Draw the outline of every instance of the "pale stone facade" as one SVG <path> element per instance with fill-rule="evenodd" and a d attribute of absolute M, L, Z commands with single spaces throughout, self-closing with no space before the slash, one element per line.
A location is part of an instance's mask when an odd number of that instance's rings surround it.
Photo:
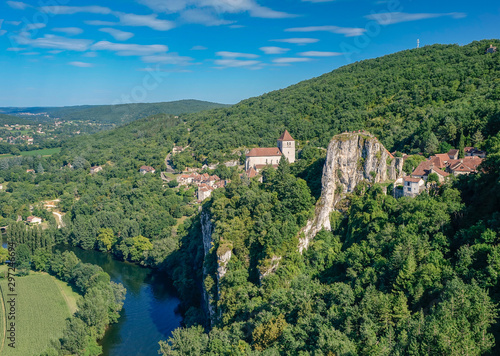
<path fill-rule="evenodd" d="M 295 163 L 295 141 L 288 132 L 286 129 L 277 142 L 277 147 L 259 148 L 253 148 L 246 154 L 245 170 L 252 168 L 258 171 L 268 165 L 277 167 L 282 157 L 285 156 L 290 163 Z"/>

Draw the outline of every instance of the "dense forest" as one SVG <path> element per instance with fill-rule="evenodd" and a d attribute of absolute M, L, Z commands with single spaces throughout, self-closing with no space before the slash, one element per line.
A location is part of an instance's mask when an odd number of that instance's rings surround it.
<path fill-rule="evenodd" d="M 500 345 L 500 325 L 497 321 L 499 295 L 500 170 L 500 54 L 484 54 L 485 47 L 500 45 L 498 39 L 465 45 L 435 45 L 349 65 L 322 76 L 227 107 L 185 115 L 156 114 L 106 132 L 66 140 L 60 152 L 48 157 L 17 157 L 0 159 L 1 205 L 0 226 L 14 226 L 19 216 L 38 215 L 46 220 L 46 237 L 33 233 L 25 243 L 31 266 L 36 266 L 34 245 L 62 243 L 113 253 L 117 258 L 168 270 L 181 296 L 185 327 L 160 344 L 164 355 L 298 355 L 424 355 L 428 354 L 445 355 L 496 353 L 495 345 Z M 429 155 L 459 146 L 460 140 L 489 152 L 481 173 L 453 180 L 413 199 L 395 199 L 382 193 L 380 187 L 364 184 L 348 195 L 331 219 L 332 231 L 321 231 L 303 256 L 297 252 L 298 233 L 312 215 L 320 192 L 325 148 L 334 133 L 362 129 L 371 130 L 388 149 Z M 212 251 L 204 258 L 200 206 L 194 200 L 195 187 L 180 187 L 162 180 L 158 172 L 165 169 L 165 158 L 175 145 L 189 148 L 172 159 L 177 168 L 242 159 L 246 148 L 258 145 L 271 146 L 286 127 L 297 141 L 299 160 L 290 166 L 283 160 L 277 170 L 265 170 L 263 184 L 221 164 L 207 172 L 232 181 L 225 189 L 216 190 L 202 206 L 214 225 Z M 43 208 L 43 201 L 58 199 L 58 209 L 65 215 L 60 230 L 52 214 Z M 218 281 L 218 258 L 228 251 L 233 252 L 224 277 Z M 216 313 L 210 320 L 201 290 L 206 289 Z M 141 165 L 152 165 L 158 173 L 142 175 L 138 172 Z M 103 171 L 91 175 L 88 168 L 101 164 Z M 406 169 L 420 160 L 411 158 Z"/>
<path fill-rule="evenodd" d="M 60 107 L 45 107 L 23 108 L 0 108 L 0 112 L 13 115 L 21 115 L 26 112 L 36 114 L 45 113 L 49 115 L 49 118 L 42 116 L 36 116 L 41 120 L 52 120 L 56 118 L 63 120 L 76 120 L 91 121 L 108 124 L 114 124 L 119 125 L 137 120 L 138 119 L 161 113 L 165 114 L 178 115 L 196 112 L 209 109 L 228 106 L 227 105 L 197 100 L 181 100 L 177 101 L 156 103 L 142 103 L 107 105 L 91 105 Z"/>
<path fill-rule="evenodd" d="M 27 119 L 19 117 L 13 115 L 9 115 L 0 113 L 0 126 L 8 125 L 12 125 L 16 124 L 25 125 L 39 123 L 36 121 Z"/>

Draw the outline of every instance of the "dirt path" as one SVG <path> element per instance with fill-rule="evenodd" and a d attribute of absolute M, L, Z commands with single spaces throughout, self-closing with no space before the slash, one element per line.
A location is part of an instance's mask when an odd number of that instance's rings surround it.
<path fill-rule="evenodd" d="M 57 227 L 60 228 L 65 226 L 62 220 L 62 218 L 63 214 L 59 212 L 53 211 L 53 215 L 56 217 Z"/>

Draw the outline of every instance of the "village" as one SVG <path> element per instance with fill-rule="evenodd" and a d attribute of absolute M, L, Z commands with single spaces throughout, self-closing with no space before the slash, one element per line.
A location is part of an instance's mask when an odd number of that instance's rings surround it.
<path fill-rule="evenodd" d="M 393 189 L 391 193 L 395 198 L 408 197 L 414 197 L 434 186 L 444 183 L 454 176 L 473 174 L 478 172 L 478 168 L 486 156 L 486 152 L 480 150 L 474 147 L 465 147 L 463 151 L 463 157 L 460 159 L 460 149 L 451 149 L 448 153 L 435 154 L 424 160 L 409 175 L 405 174 L 393 182 Z M 266 167 L 277 168 L 281 159 L 285 156 L 289 163 L 294 163 L 296 159 L 296 142 L 286 129 L 278 139 L 276 147 L 258 147 L 247 150 L 245 156 L 245 165 L 239 165 L 234 161 L 225 162 L 226 167 L 236 167 L 241 172 L 238 176 L 250 179 L 255 178 L 262 183 L 262 170 Z M 185 148 L 176 145 L 166 159 L 167 171 L 161 172 L 161 178 L 167 182 L 176 182 L 175 186 L 196 188 L 195 195 L 196 203 L 201 203 L 210 197 L 214 190 L 227 186 L 231 181 L 227 179 L 221 179 L 218 175 L 206 173 L 209 169 L 214 170 L 217 166 L 204 165 L 201 169 L 197 168 L 186 167 L 182 172 L 176 172 L 169 162 L 169 158 L 173 155 L 183 152 Z M 139 168 L 139 173 L 144 175 L 157 173 L 153 166 L 144 165 Z M 35 216 L 30 216 L 25 223 L 32 224 L 42 224 L 42 219 Z M 89 173 L 93 175 L 103 170 L 103 166 L 90 166 Z M 368 132 L 360 130 L 352 133 L 375 137 Z M 408 159 L 411 155 L 402 154 L 403 160 Z M 27 173 L 35 174 L 35 170 L 28 168 Z M 397 153 L 388 153 L 392 159 Z M 74 168 L 69 162 L 65 167 Z M 0 184 L 0 189 L 4 188 Z"/>

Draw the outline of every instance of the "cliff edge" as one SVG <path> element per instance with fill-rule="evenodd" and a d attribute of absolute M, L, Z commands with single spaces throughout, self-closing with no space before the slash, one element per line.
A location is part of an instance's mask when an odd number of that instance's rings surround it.
<path fill-rule="evenodd" d="M 334 136 L 328 146 L 325 164 L 323 168 L 322 179 L 322 191 L 321 196 L 316 206 L 314 218 L 307 223 L 299 240 L 299 252 L 307 248 L 310 242 L 321 229 L 331 230 L 330 215 L 335 206 L 345 193 L 352 192 L 359 182 L 365 180 L 371 183 L 380 183 L 399 178 L 402 174 L 403 158 L 394 158 L 380 142 L 370 133 L 365 131 L 353 133 L 345 133 Z"/>

